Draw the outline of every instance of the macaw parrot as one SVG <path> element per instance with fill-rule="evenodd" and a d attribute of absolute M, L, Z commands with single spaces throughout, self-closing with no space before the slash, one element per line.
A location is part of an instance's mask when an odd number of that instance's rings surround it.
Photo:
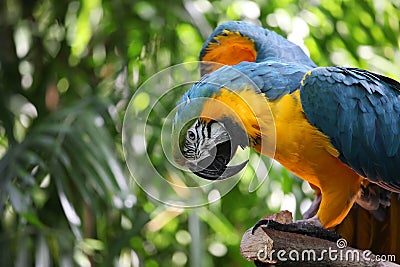
<path fill-rule="evenodd" d="M 228 178 L 243 169 L 247 162 L 234 166 L 228 166 L 238 147 L 250 146 L 256 151 L 276 160 L 289 170 L 312 185 L 321 197 L 314 220 L 327 228 L 344 225 L 341 229 L 350 236 L 350 220 L 346 217 L 355 202 L 369 185 L 381 192 L 400 192 L 400 113 L 400 84 L 393 79 L 361 69 L 341 67 L 317 67 L 300 48 L 272 31 L 242 22 L 229 22 L 218 26 L 205 43 L 200 53 L 202 78 L 185 93 L 179 102 L 173 128 L 173 146 L 175 160 L 200 177 L 213 180 Z M 391 218 L 399 218 L 390 208 Z M 399 242 L 398 231 L 393 242 Z M 228 65 L 222 67 L 214 62 Z"/>

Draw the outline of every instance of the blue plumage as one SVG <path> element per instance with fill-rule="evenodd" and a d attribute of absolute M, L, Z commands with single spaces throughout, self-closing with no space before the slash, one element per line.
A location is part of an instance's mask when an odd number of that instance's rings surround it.
<path fill-rule="evenodd" d="M 242 90 L 244 86 L 252 86 L 255 90 L 263 93 L 271 100 L 275 100 L 287 94 L 299 89 L 301 80 L 307 71 L 312 70 L 311 66 L 290 64 L 272 61 L 266 61 L 261 63 L 243 62 L 233 66 L 224 66 L 210 74 L 205 75 L 186 92 L 178 103 L 178 105 L 186 102 L 187 98 L 191 99 L 199 97 L 210 97 L 222 87 L 228 88 L 233 91 Z"/>
<path fill-rule="evenodd" d="M 400 186 L 400 84 L 392 79 L 360 69 L 339 67 L 315 68 L 304 80 L 300 91 L 303 109 L 310 123 L 319 129 L 330 138 L 332 143 L 340 152 L 339 159 L 363 176 L 390 190 L 399 192 Z M 333 76 L 336 82 L 332 84 L 327 80 Z"/>

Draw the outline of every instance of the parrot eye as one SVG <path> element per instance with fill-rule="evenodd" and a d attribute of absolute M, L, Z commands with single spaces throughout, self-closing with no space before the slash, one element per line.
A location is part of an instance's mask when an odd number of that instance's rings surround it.
<path fill-rule="evenodd" d="M 196 141 L 196 135 L 194 131 L 190 129 L 187 131 L 187 139 L 192 142 Z"/>

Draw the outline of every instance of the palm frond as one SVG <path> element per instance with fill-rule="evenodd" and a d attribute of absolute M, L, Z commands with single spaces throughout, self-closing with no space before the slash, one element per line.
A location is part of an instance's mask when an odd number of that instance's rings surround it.
<path fill-rule="evenodd" d="M 51 246 L 43 241 L 49 242 L 54 236 L 54 229 L 61 226 L 53 223 L 49 225 L 49 219 L 44 216 L 49 213 L 37 206 L 35 193 L 39 187 L 44 192 L 46 200 L 43 207 L 52 209 L 53 214 L 63 212 L 69 224 L 70 232 L 77 241 L 82 240 L 87 235 L 95 235 L 94 229 L 87 233 L 87 224 L 85 216 L 85 208 L 94 216 L 101 216 L 101 214 L 114 209 L 124 209 L 124 200 L 132 197 L 120 156 L 116 150 L 114 141 L 109 132 L 114 125 L 109 125 L 110 119 L 102 117 L 108 112 L 97 112 L 108 107 L 101 101 L 95 98 L 90 100 L 86 99 L 51 114 L 47 117 L 35 123 L 27 133 L 23 141 L 11 146 L 0 161 L 0 185 L 1 213 L 4 218 L 9 211 L 15 215 L 17 224 L 35 226 L 31 229 L 42 237 L 38 240 L 41 249 L 37 249 L 37 253 L 41 254 L 46 263 Z M 25 239 L 31 234 L 20 232 L 21 236 L 26 235 Z M 19 250 L 18 255 L 23 254 L 29 254 Z"/>

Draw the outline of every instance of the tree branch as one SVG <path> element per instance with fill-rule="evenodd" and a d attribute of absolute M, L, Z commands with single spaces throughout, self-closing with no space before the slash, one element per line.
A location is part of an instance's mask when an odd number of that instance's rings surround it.
<path fill-rule="evenodd" d="M 242 238 L 240 247 L 242 256 L 249 261 L 255 261 L 256 266 L 269 266 L 273 265 L 286 266 L 300 265 L 303 266 L 400 266 L 389 261 L 383 262 L 383 258 L 373 254 L 368 250 L 364 251 L 347 246 L 347 241 L 333 232 L 319 227 L 301 223 L 292 224 L 292 214 L 286 210 L 282 212 L 265 217 L 264 220 L 269 220 L 267 224 L 259 227 L 252 233 L 252 228 L 246 231 Z"/>

